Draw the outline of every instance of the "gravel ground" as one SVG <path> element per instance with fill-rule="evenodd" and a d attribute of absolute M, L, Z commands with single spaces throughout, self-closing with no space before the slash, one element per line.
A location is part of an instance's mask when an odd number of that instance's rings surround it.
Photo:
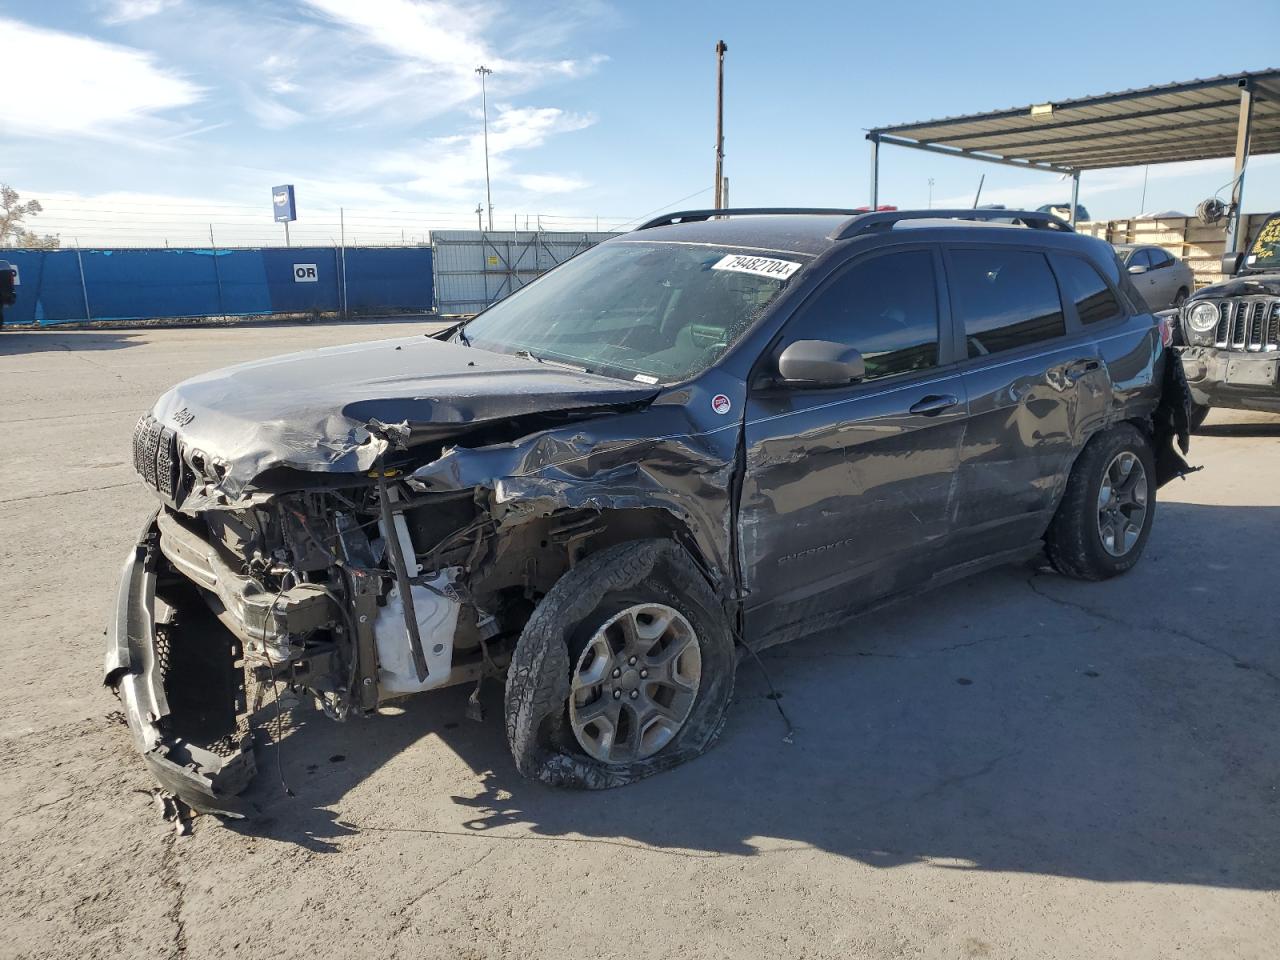
<path fill-rule="evenodd" d="M 0 632 L 5 678 L 0 693 L 0 955 L 27 957 L 746 957 L 1268 958 L 1276 957 L 1280 878 L 1280 665 L 1275 614 L 1280 564 L 1280 418 L 1217 411 L 1192 449 L 1205 471 L 1165 489 L 1145 559 L 1131 575 L 1103 584 L 1079 584 L 1028 568 L 1006 568 L 765 655 L 797 734 L 792 745 L 756 666 L 746 663 L 721 745 L 686 767 L 620 791 L 582 795 L 519 780 L 506 753 L 497 689 L 488 690 L 486 723 L 464 720 L 465 689 L 405 701 L 404 709 L 338 726 L 305 708 L 293 715 L 280 755 L 266 747 L 252 795 L 264 817 L 238 826 L 199 817 L 192 835 L 179 838 L 157 815 L 147 774 L 99 681 L 103 639 L 120 563 L 152 502 L 128 463 L 134 420 L 170 383 L 210 368 L 306 346 L 420 332 L 420 324 L 1 333 L 0 412 L 10 444 L 0 462 L 0 590 L 6 609 Z M 297 796 L 283 795 L 275 761 Z"/>

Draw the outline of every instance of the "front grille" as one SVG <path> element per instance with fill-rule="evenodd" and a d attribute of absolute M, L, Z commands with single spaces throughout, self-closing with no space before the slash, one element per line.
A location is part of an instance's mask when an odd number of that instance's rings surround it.
<path fill-rule="evenodd" d="M 177 447 L 177 437 L 175 431 L 163 426 L 148 414 L 140 419 L 135 428 L 133 444 L 134 467 L 147 483 L 160 492 L 167 500 L 174 501 L 179 490 L 180 464 Z"/>
<path fill-rule="evenodd" d="M 1219 320 L 1215 334 L 1215 346 L 1221 349 L 1252 352 L 1267 352 L 1280 350 L 1280 299 L 1267 297 L 1223 299 L 1219 305 Z"/>

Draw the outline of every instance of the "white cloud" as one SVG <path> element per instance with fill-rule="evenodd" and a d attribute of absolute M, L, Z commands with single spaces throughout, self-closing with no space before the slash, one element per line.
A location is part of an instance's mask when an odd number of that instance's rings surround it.
<path fill-rule="evenodd" d="M 244 102 L 245 108 L 261 126 L 274 129 L 289 127 L 301 122 L 306 118 L 304 114 L 275 99 L 263 97 L 250 93 L 245 96 Z"/>
<path fill-rule="evenodd" d="M 363 0 L 359 4 L 346 0 L 304 0 L 307 4 L 331 20 L 345 25 L 364 36 L 366 40 L 409 60 L 445 65 L 468 72 L 487 59 L 495 59 L 473 32 L 486 22 L 485 9 L 477 5 L 458 6 L 437 2 L 414 2 L 410 0 Z"/>
<path fill-rule="evenodd" d="M 484 132 L 477 130 L 471 134 L 434 138 L 412 148 L 393 151 L 378 158 L 372 168 L 375 173 L 394 181 L 394 185 L 408 191 L 449 201 L 464 202 L 476 196 L 484 184 Z M 490 122 L 489 145 L 490 169 L 492 180 L 509 198 L 511 182 L 526 193 L 538 195 L 568 192 L 588 186 L 586 182 L 566 174 L 515 174 L 508 154 L 541 146 L 550 136 L 583 129 L 594 123 L 594 118 L 549 107 L 519 108 L 497 104 Z"/>
<path fill-rule="evenodd" d="M 162 12 L 166 9 L 177 6 L 183 0 L 112 0 L 104 17 L 104 22 L 110 25 L 126 23 L 144 19 Z"/>
<path fill-rule="evenodd" d="M 545 195 L 573 192 L 588 186 L 587 182 L 578 178 L 552 174 L 524 174 L 515 176 L 516 183 L 523 189 L 531 193 Z"/>
<path fill-rule="evenodd" d="M 4 56 L 0 60 L 0 80 L 7 80 L 9 89 L 17 89 L 19 78 L 39 78 L 37 82 L 21 82 L 22 96 L 8 96 L 0 113 L 0 131 L 13 134 L 44 137 L 79 136 L 116 137 L 167 111 L 197 102 L 204 92 L 179 74 L 160 68 L 149 53 L 68 33 L 35 27 L 18 21 L 0 18 L 0 35 L 5 38 Z"/>

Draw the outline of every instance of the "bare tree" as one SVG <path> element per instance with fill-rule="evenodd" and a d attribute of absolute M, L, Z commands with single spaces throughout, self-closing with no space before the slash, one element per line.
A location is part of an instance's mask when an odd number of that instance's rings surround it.
<path fill-rule="evenodd" d="M 23 226 L 25 220 L 42 212 L 42 205 L 36 200 L 22 202 L 18 193 L 7 184 L 0 184 L 0 247 L 23 247 L 45 249 L 55 249 L 60 247 L 60 237 L 52 235 L 39 235 Z"/>

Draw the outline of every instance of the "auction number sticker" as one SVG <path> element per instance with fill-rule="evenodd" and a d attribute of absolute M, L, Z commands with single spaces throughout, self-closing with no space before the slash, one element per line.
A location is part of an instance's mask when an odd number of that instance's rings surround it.
<path fill-rule="evenodd" d="M 786 280 L 801 267 L 801 263 L 773 258 L 731 254 L 724 257 L 713 265 L 712 269 L 752 274 L 779 280 Z"/>
<path fill-rule="evenodd" d="M 731 406 L 731 400 L 726 394 L 717 394 L 711 401 L 712 410 L 717 414 L 722 415 L 729 413 Z"/>

